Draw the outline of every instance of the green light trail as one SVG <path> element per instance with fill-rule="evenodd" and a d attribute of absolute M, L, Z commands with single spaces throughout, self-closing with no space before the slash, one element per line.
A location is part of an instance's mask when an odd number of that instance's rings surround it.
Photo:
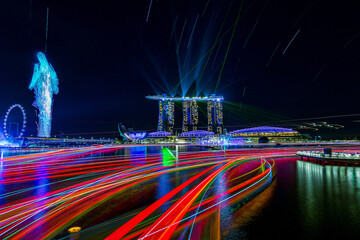
<path fill-rule="evenodd" d="M 163 159 L 163 166 L 173 166 L 174 164 L 174 160 L 176 160 L 176 158 L 169 148 L 164 148 L 162 149 Z"/>
<path fill-rule="evenodd" d="M 224 59 L 220 72 L 217 83 L 215 89 L 214 93 L 216 93 L 217 88 L 220 81 L 223 70 L 228 54 L 233 38 L 236 28 L 238 21 L 240 17 L 240 15 L 244 2 L 244 0 L 243 0 L 240 7 L 236 21 L 234 26 L 230 40 L 228 46 Z"/>
<path fill-rule="evenodd" d="M 223 38 L 227 35 L 234 25 L 236 23 L 233 23 L 224 33 L 213 45 L 199 60 L 189 71 L 179 82 L 173 89 L 170 93 L 171 96 L 172 94 L 186 78 L 190 75 L 203 60 L 210 52 L 212 52 L 215 47 L 218 43 L 222 41 Z M 243 13 L 240 17 L 244 16 L 246 12 L 248 12 L 251 8 L 257 1 L 258 0 L 254 0 L 256 1 L 253 1 Z M 241 10 L 241 8 L 239 12 L 240 14 Z M 245 1 L 241 2 L 244 3 L 244 2 Z M 241 7 L 242 9 L 242 6 Z"/>
<path fill-rule="evenodd" d="M 207 60 L 204 66 L 200 76 L 198 80 L 196 82 L 196 86 L 193 95 L 195 95 L 195 93 L 201 80 L 206 68 L 211 56 L 214 49 L 215 48 L 212 48 L 209 55 L 208 56 Z M 231 7 L 233 3 L 233 0 L 230 4 L 229 8 L 226 14 L 219 31 L 215 40 L 215 43 L 217 43 L 221 32 L 223 28 L 227 18 L 231 9 Z"/>

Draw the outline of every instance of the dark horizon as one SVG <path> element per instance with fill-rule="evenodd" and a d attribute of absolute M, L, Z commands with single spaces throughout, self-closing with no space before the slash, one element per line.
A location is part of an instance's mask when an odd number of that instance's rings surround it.
<path fill-rule="evenodd" d="M 80 133 L 111 132 L 116 133 L 119 122 L 137 130 L 155 130 L 157 125 L 157 102 L 146 100 L 144 96 L 164 93 L 190 96 L 215 94 L 224 96 L 224 125 L 244 127 L 272 124 L 276 126 L 295 127 L 306 122 L 317 122 L 326 121 L 331 124 L 340 124 L 346 127 L 338 130 L 318 129 L 320 135 L 345 136 L 360 135 L 359 121 L 360 116 L 325 118 L 306 121 L 300 119 L 356 114 L 360 114 L 357 106 L 360 101 L 359 89 L 360 69 L 359 44 L 360 34 L 358 13 L 355 2 L 348 1 L 338 4 L 325 1 L 245 1 L 242 7 L 242 1 L 154 1 L 149 12 L 149 1 L 128 2 L 121 4 L 116 1 L 101 2 L 93 1 L 14 1 L 0 2 L 0 19 L 2 28 L 0 66 L 0 77 L 2 81 L 0 115 L 2 120 L 10 105 L 17 103 L 23 105 L 28 116 L 27 135 L 36 135 L 35 109 L 32 105 L 35 96 L 28 88 L 31 79 L 37 51 L 45 51 L 46 10 L 49 6 L 47 57 L 57 73 L 59 80 L 59 94 L 54 96 L 52 135 L 59 135 L 60 131 L 67 135 Z M 205 54 L 214 46 L 212 55 Z M 316 131 L 302 131 L 315 135 Z M 190 73 L 180 85 L 179 81 Z M 178 119 L 181 113 L 177 108 Z M 204 69 L 209 55 L 209 62 Z M 177 121 L 178 128 L 182 121 Z"/>

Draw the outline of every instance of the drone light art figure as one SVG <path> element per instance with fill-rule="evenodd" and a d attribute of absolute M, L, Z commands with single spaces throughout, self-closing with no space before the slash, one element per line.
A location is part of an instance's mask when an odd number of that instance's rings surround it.
<path fill-rule="evenodd" d="M 38 137 L 51 137 L 52 104 L 53 106 L 53 94 L 57 94 L 59 92 L 58 83 L 58 79 L 55 71 L 51 64 L 47 60 L 45 54 L 41 52 L 37 52 L 37 57 L 40 63 L 35 63 L 34 70 L 31 82 L 29 86 L 29 89 L 34 91 L 35 95 L 35 100 L 33 104 L 34 107 L 38 108 L 39 112 L 38 117 L 39 117 L 38 126 Z"/>

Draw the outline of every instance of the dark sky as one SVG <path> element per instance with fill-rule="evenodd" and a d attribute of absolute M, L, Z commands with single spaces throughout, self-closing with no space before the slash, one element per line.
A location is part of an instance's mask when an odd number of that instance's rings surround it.
<path fill-rule="evenodd" d="M 58 74 L 60 93 L 54 97 L 53 122 L 53 135 L 62 131 L 66 134 L 116 131 L 118 121 L 138 130 L 157 128 L 157 103 L 145 99 L 145 95 L 164 93 L 175 95 L 200 96 L 214 93 L 225 96 L 225 125 L 251 126 L 270 123 L 286 125 L 286 120 L 359 113 L 360 95 L 360 21 L 357 1 L 299 0 L 259 0 L 255 1 L 207 0 L 153 0 L 147 23 L 146 21 L 151 0 L 113 1 L 74 0 L 70 1 L 2 0 L 0 4 L 0 100 L 0 117 L 3 118 L 8 107 L 14 103 L 23 104 L 29 118 L 27 130 L 28 135 L 35 133 L 35 109 L 32 105 L 34 95 L 28 88 L 31 78 L 37 51 L 44 51 L 46 23 L 46 9 L 49 5 L 49 23 L 46 55 Z M 359 116 L 350 118 L 329 118 L 327 122 L 346 124 L 343 133 L 350 135 L 359 134 Z M 181 113 L 178 108 L 178 118 Z"/>

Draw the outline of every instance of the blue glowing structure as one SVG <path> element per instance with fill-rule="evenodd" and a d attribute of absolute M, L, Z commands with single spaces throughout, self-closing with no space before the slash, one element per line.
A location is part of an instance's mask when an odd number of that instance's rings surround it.
<path fill-rule="evenodd" d="M 147 134 L 147 132 L 143 131 L 139 132 L 134 132 L 124 133 L 124 134 L 126 137 L 127 138 L 130 140 L 134 141 L 141 140 L 145 138 L 146 138 Z"/>
<path fill-rule="evenodd" d="M 207 131 L 203 130 L 198 130 L 194 131 L 186 132 L 180 134 L 179 137 L 184 137 L 193 138 L 202 137 L 210 135 L 214 135 L 214 132 Z"/>
<path fill-rule="evenodd" d="M 223 135 L 217 136 L 211 135 L 207 135 L 207 136 L 200 138 L 197 139 L 196 144 L 202 145 L 215 146 L 222 146 L 226 145 L 229 146 L 233 146 L 244 145 L 245 143 L 245 139 L 242 137 L 233 137 L 229 135 Z"/>
<path fill-rule="evenodd" d="M 53 94 L 58 94 L 59 90 L 58 85 L 58 79 L 55 71 L 51 64 L 47 60 L 45 54 L 41 52 L 37 52 L 37 56 L 39 63 L 35 63 L 34 70 L 31 82 L 29 86 L 29 89 L 34 91 L 35 95 L 35 100 L 33 104 L 34 107 L 38 108 L 39 112 L 38 117 L 39 117 L 38 126 L 38 137 L 50 137 L 51 133 L 52 108 L 53 102 Z"/>
<path fill-rule="evenodd" d="M 276 127 L 262 126 L 261 127 L 247 128 L 230 132 L 229 134 L 232 136 L 256 136 L 254 137 L 263 136 L 297 136 L 299 133 L 293 129 Z"/>
<path fill-rule="evenodd" d="M 167 137 L 172 135 L 170 132 L 160 131 L 156 132 L 152 132 L 148 134 L 148 137 L 154 138 Z"/>

